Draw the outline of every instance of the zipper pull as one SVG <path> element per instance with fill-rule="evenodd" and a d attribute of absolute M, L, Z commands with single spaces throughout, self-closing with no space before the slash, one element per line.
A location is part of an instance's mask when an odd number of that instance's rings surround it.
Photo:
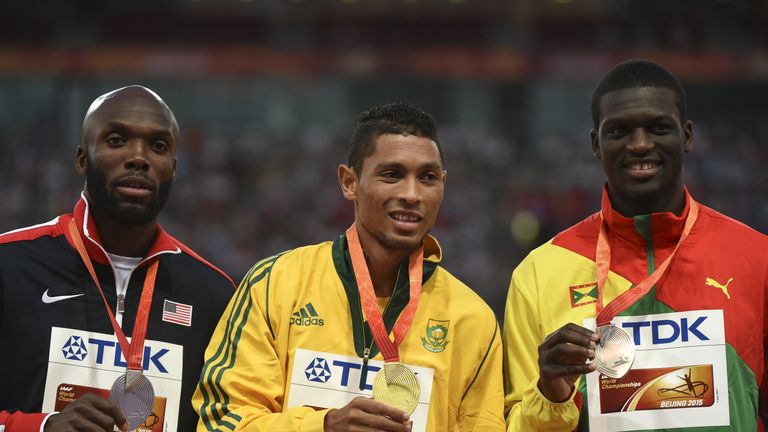
<path fill-rule="evenodd" d="M 125 310 L 125 297 L 123 294 L 119 294 L 117 298 L 118 298 L 117 311 L 120 314 L 124 314 Z"/>
<path fill-rule="evenodd" d="M 370 348 L 364 348 L 364 354 L 361 372 L 359 387 L 360 390 L 364 390 L 364 387 L 367 381 L 367 374 L 368 370 L 367 368 L 370 352 Z"/>

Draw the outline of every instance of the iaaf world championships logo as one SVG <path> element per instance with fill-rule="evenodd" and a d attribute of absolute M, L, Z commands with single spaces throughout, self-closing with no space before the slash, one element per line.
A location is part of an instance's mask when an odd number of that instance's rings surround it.
<path fill-rule="evenodd" d="M 712 406 L 715 401 L 713 389 L 714 385 L 712 365 L 697 365 L 683 367 L 644 369 L 632 369 L 626 376 L 619 380 L 601 376 L 600 387 L 601 409 L 602 413 L 696 407 L 703 407 Z"/>

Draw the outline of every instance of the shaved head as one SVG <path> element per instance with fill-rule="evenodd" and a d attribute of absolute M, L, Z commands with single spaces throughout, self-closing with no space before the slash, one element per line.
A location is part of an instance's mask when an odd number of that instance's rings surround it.
<path fill-rule="evenodd" d="M 85 191 L 96 216 L 124 225 L 142 225 L 154 223 L 166 201 L 175 178 L 176 154 L 179 129 L 176 119 L 167 104 L 153 91 L 145 87 L 135 85 L 114 90 L 96 98 L 90 106 L 84 118 L 82 129 L 82 142 L 78 147 L 75 159 L 76 169 L 85 176 Z"/>
<path fill-rule="evenodd" d="M 83 145 L 86 146 L 93 141 L 93 136 L 96 124 L 99 120 L 103 121 L 101 114 L 105 108 L 114 104 L 129 106 L 136 102 L 142 102 L 142 105 L 155 105 L 166 115 L 171 126 L 171 132 L 175 138 L 178 138 L 179 132 L 178 124 L 172 111 L 159 95 L 150 89 L 139 85 L 132 85 L 113 90 L 98 97 L 92 102 L 85 115 L 82 127 L 82 133 Z"/>

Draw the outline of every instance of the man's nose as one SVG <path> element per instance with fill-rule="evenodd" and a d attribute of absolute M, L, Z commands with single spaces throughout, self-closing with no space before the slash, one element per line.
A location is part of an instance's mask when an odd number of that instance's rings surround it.
<path fill-rule="evenodd" d="M 398 199 L 402 200 L 409 203 L 415 203 L 420 201 L 421 197 L 420 184 L 417 178 L 415 178 L 408 176 L 402 181 L 398 190 Z"/>
<path fill-rule="evenodd" d="M 127 169 L 130 169 L 144 171 L 149 171 L 150 165 L 147 157 L 148 145 L 144 140 L 137 139 L 131 141 L 126 148 L 128 152 L 124 164 Z"/>
<path fill-rule="evenodd" d="M 631 151 L 639 153 L 644 153 L 651 150 L 655 144 L 651 136 L 643 127 L 638 127 L 633 129 L 630 135 L 630 140 L 627 148 Z"/>

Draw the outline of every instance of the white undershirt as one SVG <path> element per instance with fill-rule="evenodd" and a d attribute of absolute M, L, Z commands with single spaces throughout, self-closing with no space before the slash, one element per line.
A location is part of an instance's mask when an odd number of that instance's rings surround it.
<path fill-rule="evenodd" d="M 121 295 L 123 300 L 124 300 L 131 275 L 143 258 L 141 257 L 128 257 L 107 253 L 112 265 L 114 273 L 116 293 L 118 297 L 118 304 Z M 120 326 L 122 327 L 122 318 L 123 314 L 119 309 L 119 304 L 115 306 L 115 318 Z"/>

